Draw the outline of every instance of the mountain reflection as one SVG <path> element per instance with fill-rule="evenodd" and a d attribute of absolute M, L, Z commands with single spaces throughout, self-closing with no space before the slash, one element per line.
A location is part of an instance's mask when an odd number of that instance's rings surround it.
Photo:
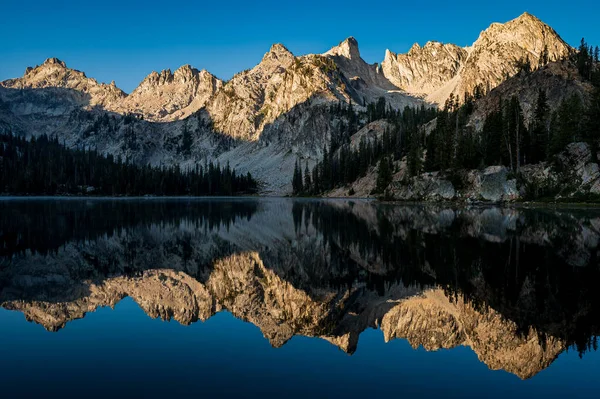
<path fill-rule="evenodd" d="M 600 212 L 587 210 L 382 205 L 367 201 L 266 199 L 153 200 L 40 200 L 0 202 L 0 303 L 3 308 L 22 311 L 26 317 L 53 332 L 101 306 L 112 306 L 128 295 L 150 316 L 187 324 L 207 319 L 222 309 L 256 325 L 273 346 L 281 346 L 295 335 L 321 337 L 349 353 L 356 351 L 359 335 L 367 328 L 381 328 L 386 341 L 399 337 L 428 350 L 467 345 L 492 369 L 503 369 L 527 379 L 551 364 L 561 352 L 574 345 L 581 354 L 597 346 L 600 294 L 595 287 L 600 280 L 599 262 Z"/>

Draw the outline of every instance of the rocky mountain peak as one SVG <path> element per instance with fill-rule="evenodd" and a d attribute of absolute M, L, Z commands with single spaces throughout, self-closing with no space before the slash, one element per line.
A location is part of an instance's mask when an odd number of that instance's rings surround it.
<path fill-rule="evenodd" d="M 434 41 L 429 41 L 422 48 L 418 43 L 414 44 L 406 54 L 396 54 L 388 50 L 382 65 L 382 70 L 386 78 L 399 87 L 414 95 L 422 96 L 438 90 L 456 77 L 468 55 L 467 50 L 452 44 L 445 44 Z"/>
<path fill-rule="evenodd" d="M 295 57 L 282 43 L 276 43 L 271 46 L 270 51 L 265 54 L 263 58 L 263 62 L 278 61 L 283 63 L 287 63 L 292 61 Z"/>
<path fill-rule="evenodd" d="M 350 59 L 352 60 L 361 58 L 357 40 L 352 36 L 339 43 L 339 45 L 334 47 L 324 54 L 326 55 L 338 56 Z"/>
<path fill-rule="evenodd" d="M 66 63 L 62 61 L 57 58 L 47 58 L 42 65 L 45 66 L 52 65 L 56 65 L 60 66 L 64 68 L 67 68 Z"/>
<path fill-rule="evenodd" d="M 122 101 L 111 106 L 111 110 L 118 112 L 132 112 L 144 115 L 146 119 L 153 121 L 170 121 L 184 118 L 206 105 L 207 102 L 222 85 L 221 81 L 205 70 L 201 71 L 187 64 L 180 67 L 173 72 L 169 69 L 163 70 L 159 73 L 155 71 L 148 75 L 133 92 Z"/>
<path fill-rule="evenodd" d="M 523 14 L 516 18 L 516 20 L 521 21 L 525 21 L 534 22 L 543 23 L 542 21 L 535 16 L 531 14 L 528 12 L 524 12 Z"/>
<path fill-rule="evenodd" d="M 151 72 L 142 82 L 139 86 L 157 86 L 161 85 L 170 84 L 173 80 L 174 76 L 170 69 L 164 69 L 160 73 L 155 71 Z"/>
<path fill-rule="evenodd" d="M 279 43 L 276 43 L 272 45 L 269 51 L 270 53 L 279 54 L 288 54 L 293 55 L 283 44 Z"/>
<path fill-rule="evenodd" d="M 409 50 L 408 54 L 413 54 L 419 52 L 421 49 L 421 45 L 420 47 L 419 43 L 414 43 Z"/>
<path fill-rule="evenodd" d="M 505 80 L 507 76 L 513 76 L 517 71 L 517 62 L 521 59 L 529 59 L 534 68 L 538 66 L 538 62 L 543 52 L 547 51 L 549 61 L 558 60 L 568 55 L 572 50 L 553 29 L 531 14 L 525 13 L 517 18 L 505 23 L 493 23 L 481 33 L 472 46 L 464 48 L 451 44 L 444 44 L 437 42 L 429 42 L 421 48 L 416 42 L 406 54 L 396 54 L 388 50 L 382 66 L 383 73 L 391 82 L 412 94 L 424 97 L 432 103 L 443 104 L 451 93 L 462 97 L 465 92 L 472 92 L 478 84 L 485 89 L 492 89 Z"/>
<path fill-rule="evenodd" d="M 42 65 L 27 68 L 23 77 L 0 82 L 0 87 L 12 89 L 35 89 L 36 93 L 29 93 L 34 98 L 43 97 L 45 93 L 52 92 L 54 97 L 63 97 L 71 106 L 86 107 L 102 106 L 107 107 L 111 104 L 117 102 L 127 95 L 114 85 L 104 84 L 86 76 L 83 72 L 66 67 L 66 63 L 56 58 L 47 58 Z"/>
<path fill-rule="evenodd" d="M 83 72 L 75 70 L 68 68 L 65 62 L 57 58 L 47 58 L 41 65 L 37 65 L 34 67 L 27 67 L 23 79 L 29 76 L 30 79 L 35 76 L 63 76 L 67 74 L 72 75 L 76 75 L 84 78 L 87 76 Z"/>
<path fill-rule="evenodd" d="M 200 72 L 188 64 L 186 64 L 177 69 L 174 73 L 174 80 L 183 83 L 188 82 L 194 79 L 197 79 Z"/>
<path fill-rule="evenodd" d="M 506 43 L 510 43 L 532 52 L 536 58 L 543 49 L 545 44 L 550 52 L 558 52 L 562 53 L 571 49 L 554 30 L 549 26 L 536 17 L 526 12 L 520 16 L 512 20 L 505 23 L 494 23 L 481 33 L 473 47 L 479 47 L 487 45 L 498 45 Z"/>

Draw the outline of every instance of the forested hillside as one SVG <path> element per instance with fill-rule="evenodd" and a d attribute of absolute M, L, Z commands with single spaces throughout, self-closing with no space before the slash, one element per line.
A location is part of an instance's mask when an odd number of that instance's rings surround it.
<path fill-rule="evenodd" d="M 183 170 L 178 167 L 162 167 L 138 166 L 126 160 L 116 159 L 112 156 L 103 156 L 93 149 L 69 149 L 59 143 L 57 138 L 50 138 L 44 135 L 29 140 L 9 134 L 0 136 L 0 193 L 11 194 L 42 195 L 70 194 L 85 195 L 125 195 L 129 196 L 146 195 L 184 195 L 205 196 L 247 194 L 256 192 L 257 184 L 250 174 L 239 176 L 227 165 L 223 167 L 211 163 L 199 165 L 190 170 Z"/>
<path fill-rule="evenodd" d="M 323 150 L 324 158 L 311 170 L 298 163 L 293 178 L 294 193 L 298 195 L 325 194 L 331 190 L 347 187 L 349 196 L 354 194 L 353 183 L 370 172 L 377 171 L 375 188 L 368 195 L 389 195 L 390 183 L 407 186 L 416 184 L 411 180 L 422 176 L 441 176 L 453 184 L 453 191 L 467 184 L 464 170 L 483 170 L 492 166 L 503 166 L 511 176 L 527 180 L 530 170 L 522 170 L 526 165 L 543 165 L 558 168 L 558 156 L 572 143 L 583 143 L 588 148 L 591 163 L 597 162 L 598 141 L 600 137 L 600 69 L 598 65 L 599 49 L 588 45 L 583 38 L 578 51 L 567 58 L 550 63 L 547 59 L 541 58 L 537 67 L 533 68 L 529 59 L 518 60 L 519 73 L 491 92 L 478 85 L 472 93 L 465 93 L 463 98 L 451 95 L 442 109 L 406 108 L 402 111 L 395 111 L 387 107 L 383 99 L 367 107 L 366 113 L 356 113 L 355 119 L 367 123 L 379 119 L 387 121 L 390 127 L 379 136 L 371 137 L 361 136 L 359 146 L 350 145 L 352 134 L 345 135 Z M 559 78 L 556 71 L 569 75 Z"/>

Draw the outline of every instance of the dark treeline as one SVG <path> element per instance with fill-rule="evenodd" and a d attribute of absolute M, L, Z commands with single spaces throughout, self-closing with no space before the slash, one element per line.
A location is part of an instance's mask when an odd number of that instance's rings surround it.
<path fill-rule="evenodd" d="M 68 149 L 55 138 L 50 138 L 44 135 L 29 140 L 9 134 L 0 136 L 0 193 L 38 195 L 75 194 L 114 195 L 136 196 L 141 195 L 186 195 L 203 196 L 243 194 L 256 192 L 257 184 L 250 174 L 239 176 L 229 166 L 221 167 L 212 163 L 197 165 L 192 170 L 182 170 L 179 166 L 163 167 L 140 166 L 120 159 L 116 159 L 111 155 L 105 156 L 94 150 L 82 149 Z"/>
<path fill-rule="evenodd" d="M 486 94 L 486 88 L 479 86 L 471 93 L 465 93 L 463 98 L 452 95 L 440 110 L 422 108 L 416 109 L 407 107 L 402 111 L 392 111 L 386 105 L 384 99 L 369 105 L 365 113 L 356 113 L 355 119 L 369 122 L 384 118 L 393 126 L 380 137 L 362 138 L 357 148 L 352 149 L 348 143 L 350 136 L 360 128 L 360 121 L 354 125 L 357 129 L 332 141 L 330 146 L 323 149 L 323 159 L 310 171 L 306 165 L 297 164 L 292 183 L 295 195 L 316 195 L 334 188 L 347 186 L 367 173 L 370 167 L 378 165 L 377 187 L 373 193 L 382 193 L 391 181 L 401 161 L 405 156 L 408 177 L 427 172 L 482 168 L 493 165 L 504 165 L 518 175 L 522 165 L 551 161 L 570 143 L 579 141 L 588 143 L 596 157 L 600 135 L 600 68 L 598 64 L 599 50 L 590 46 L 582 39 L 579 49 L 568 59 L 558 61 L 576 67 L 581 78 L 593 85 L 594 90 L 589 101 L 576 94 L 566 99 L 552 112 L 545 89 L 538 90 L 537 100 L 530 118 L 526 121 L 518 96 L 499 99 L 496 108 L 487 115 L 481 132 L 476 132 L 468 123 L 478 100 Z M 528 59 L 517 61 L 518 74 L 525 75 L 533 73 L 533 67 Z M 543 53 L 538 66 L 543 67 L 551 60 Z M 434 126 L 426 130 L 423 125 L 435 119 Z M 344 112 L 353 111 L 351 107 Z"/>
<path fill-rule="evenodd" d="M 222 228 L 227 228 L 241 220 L 250 220 L 258 208 L 258 203 L 252 199 L 195 199 L 191 198 L 179 199 L 92 199 L 72 199 L 42 200 L 32 199 L 8 201 L 0 201 L 0 265 L 3 257 L 8 260 L 14 255 L 28 252 L 44 255 L 55 253 L 65 245 L 95 240 L 101 237 L 111 237 L 136 228 L 151 228 L 164 229 L 168 226 L 192 225 L 198 234 L 206 234 Z"/>

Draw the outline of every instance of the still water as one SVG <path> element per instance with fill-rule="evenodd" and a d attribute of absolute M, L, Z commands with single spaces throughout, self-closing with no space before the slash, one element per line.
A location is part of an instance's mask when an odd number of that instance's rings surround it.
<path fill-rule="evenodd" d="M 589 209 L 544 209 L 377 204 L 369 201 L 269 199 L 4 199 L 0 201 L 0 381 L 3 397 L 163 397 L 181 394 L 207 397 L 252 396 L 298 397 L 443 396 L 474 397 L 594 397 L 599 393 L 600 358 L 595 348 L 600 322 L 600 211 Z"/>

